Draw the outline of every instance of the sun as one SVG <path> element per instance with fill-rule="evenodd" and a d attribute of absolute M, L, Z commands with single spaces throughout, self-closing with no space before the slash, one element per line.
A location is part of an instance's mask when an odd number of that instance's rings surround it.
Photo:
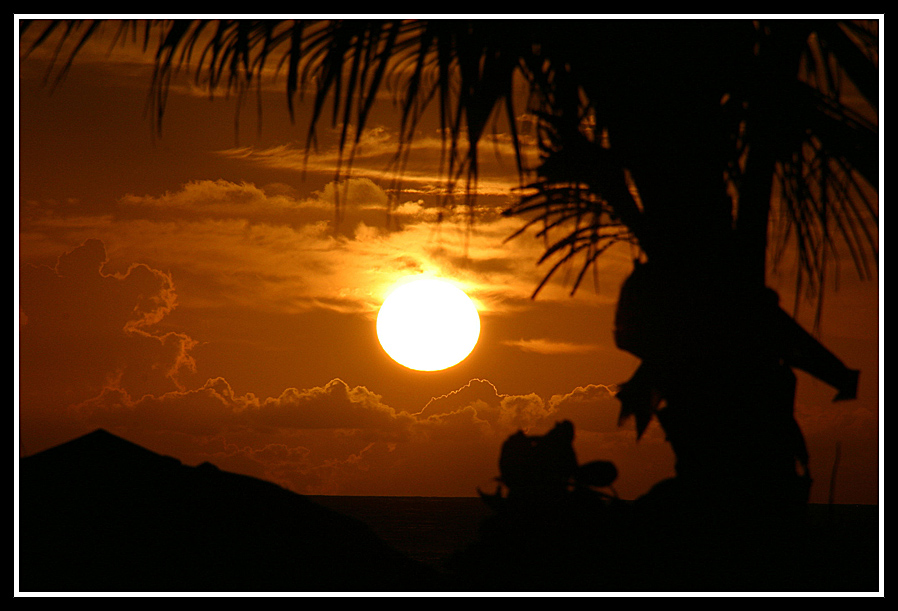
<path fill-rule="evenodd" d="M 378 339 L 386 352 L 392 359 L 408 368 L 421 371 L 437 371 L 456 365 L 469 355 L 477 343 L 480 333 L 480 318 L 475 304 L 463 291 L 450 282 L 434 278 L 417 278 L 402 283 L 388 294 L 378 313 L 376 327 Z"/>

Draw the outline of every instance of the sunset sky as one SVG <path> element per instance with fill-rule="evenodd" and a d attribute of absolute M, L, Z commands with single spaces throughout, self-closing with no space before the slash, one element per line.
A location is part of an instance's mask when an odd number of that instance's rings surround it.
<path fill-rule="evenodd" d="M 519 181 L 503 123 L 481 153 L 484 162 L 473 225 L 465 208 L 439 211 L 444 189 L 438 131 L 423 124 L 397 192 L 386 169 L 396 149 L 398 117 L 387 94 L 368 124 L 336 217 L 336 139 L 328 118 L 319 125 L 319 147 L 305 159 L 309 104 L 299 106 L 295 125 L 289 121 L 283 78 L 264 81 L 259 122 L 254 91 L 238 113 L 234 98 L 210 98 L 186 76 L 173 84 L 159 138 L 145 114 L 153 57 L 134 46 L 113 49 L 100 37 L 85 48 L 62 83 L 52 90 L 44 81 L 53 44 L 18 62 L 18 178 L 16 198 L 17 382 L 19 456 L 32 454 L 100 427 L 192 466 L 207 460 L 225 470 L 257 476 L 304 494 L 469 496 L 494 487 L 501 443 L 518 429 L 541 434 L 565 418 L 576 427 L 575 448 L 580 461 L 612 460 L 620 473 L 614 488 L 622 498 L 634 498 L 673 473 L 673 456 L 656 422 L 637 443 L 632 421 L 619 428 L 615 385 L 627 380 L 640 361 L 614 347 L 612 322 L 617 294 L 635 253 L 625 246 L 599 258 L 595 284 L 591 278 L 571 297 L 574 266 L 533 299 L 529 298 L 548 268 L 536 264 L 546 245 L 530 233 L 505 242 L 524 220 L 500 216 Z M 842 444 L 835 491 L 836 502 L 876 504 L 879 492 L 880 320 L 879 279 L 861 283 L 848 262 L 825 301 L 820 340 L 850 367 L 861 370 L 858 400 L 832 403 L 836 390 L 799 371 L 796 413 L 810 447 L 813 502 L 826 502 L 837 444 Z M 419 372 L 395 363 L 379 345 L 375 331 L 376 313 L 391 286 L 413 273 L 449 278 L 476 302 L 481 316 L 481 338 L 467 360 L 441 372 Z M 792 304 L 794 279 L 787 267 L 769 276 L 785 304 Z M 810 329 L 814 305 L 805 302 L 798 317 Z"/>

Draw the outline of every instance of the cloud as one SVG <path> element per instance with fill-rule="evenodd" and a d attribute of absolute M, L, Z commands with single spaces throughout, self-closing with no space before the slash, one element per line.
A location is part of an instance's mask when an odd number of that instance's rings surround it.
<path fill-rule="evenodd" d="M 158 323 L 176 308 L 177 296 L 171 275 L 141 264 L 132 265 L 123 273 L 104 273 L 107 257 L 103 242 L 88 239 L 81 245 L 59 257 L 55 267 L 25 265 L 21 268 L 19 289 L 21 386 L 23 394 L 46 401 L 55 396 L 65 397 L 70 401 L 87 398 L 112 381 L 134 393 L 155 392 L 182 387 L 181 378 L 195 369 L 191 351 L 197 342 L 185 334 L 157 329 Z"/>
<path fill-rule="evenodd" d="M 59 257 L 55 267 L 24 266 L 22 276 L 22 389 L 20 411 L 25 448 L 46 447 L 101 426 L 192 465 L 209 460 L 224 469 L 268 479 L 302 493 L 471 495 L 497 475 L 497 461 L 502 442 L 519 428 L 535 434 L 549 429 L 557 419 L 571 418 L 584 423 L 582 441 L 589 442 L 588 408 L 608 398 L 592 387 L 546 401 L 536 394 L 506 394 L 486 379 L 476 379 L 449 393 L 433 398 L 413 414 L 395 409 L 368 387 L 350 385 L 338 378 L 318 386 L 287 388 L 275 396 L 260 397 L 250 393 L 238 393 L 223 376 L 212 377 L 192 387 L 196 341 L 169 323 L 181 297 L 170 274 L 145 264 L 129 265 L 125 271 L 113 274 L 103 242 L 90 240 Z M 389 237 L 370 240 L 370 247 Z"/>
<path fill-rule="evenodd" d="M 337 378 L 322 386 L 305 389 L 287 389 L 278 396 L 262 400 L 250 394 L 238 395 L 223 378 L 211 379 L 198 389 L 133 398 L 121 389 L 106 388 L 98 395 L 58 414 L 62 418 L 77 418 L 86 430 L 102 427 L 175 456 L 189 465 L 209 461 L 223 469 L 267 479 L 304 494 L 474 494 L 477 481 L 495 476 L 495 462 L 502 437 L 470 407 L 418 420 L 383 403 L 380 397 L 362 386 L 351 387 Z M 459 470 L 450 466 L 460 460 L 465 466 Z"/>
<path fill-rule="evenodd" d="M 397 162 L 399 149 L 398 132 L 383 125 L 372 125 L 362 130 L 358 143 L 352 154 L 352 167 L 348 167 L 348 152 L 341 153 L 336 145 L 308 150 L 304 147 L 281 145 L 264 148 L 238 147 L 217 151 L 218 156 L 242 160 L 267 168 L 305 173 L 319 173 L 329 177 L 335 176 L 338 168 L 345 172 L 349 170 L 353 178 L 365 178 L 395 184 L 406 195 L 416 194 L 438 196 L 463 195 L 465 185 L 456 185 L 453 190 L 448 189 L 445 158 L 446 145 L 437 132 L 417 134 L 409 147 L 407 156 L 414 159 L 413 167 Z M 486 136 L 480 146 L 484 151 L 489 150 L 490 155 L 480 155 L 476 193 L 480 196 L 508 198 L 514 189 L 521 186 L 517 176 L 515 154 L 510 137 L 499 134 Z M 336 140 L 335 133 L 342 128 L 338 126 L 329 130 L 319 130 L 319 135 Z M 463 137 L 458 146 L 463 152 L 467 146 L 467 142 Z M 522 151 L 525 157 L 536 148 L 527 148 L 526 143 Z M 398 175 L 398 181 L 390 178 Z"/>
<path fill-rule="evenodd" d="M 503 340 L 503 344 L 515 347 L 526 352 L 530 352 L 548 355 L 567 354 L 581 354 L 598 351 L 600 347 L 594 344 L 579 344 L 542 338 L 533 338 L 535 339 Z"/>
<path fill-rule="evenodd" d="M 166 192 L 159 196 L 126 194 L 119 201 L 119 211 L 123 213 L 138 211 L 144 216 L 151 216 L 158 211 L 164 213 L 164 218 L 172 218 L 173 214 L 186 217 L 246 218 L 250 219 L 261 218 L 274 214 L 280 214 L 300 207 L 301 203 L 289 196 L 282 193 L 268 194 L 261 188 L 247 182 L 237 183 L 222 180 L 192 180 L 182 186 L 180 190 L 173 192 Z"/>
<path fill-rule="evenodd" d="M 490 424 L 497 433 L 513 432 L 519 429 L 529 430 L 534 425 L 544 421 L 551 416 L 554 410 L 546 407 L 544 401 L 536 394 L 518 395 L 508 395 L 500 393 L 492 383 L 486 380 L 474 379 L 461 388 L 444 395 L 431 399 L 416 416 L 419 421 L 432 418 L 438 418 L 471 410 L 471 414 L 479 420 Z"/>
<path fill-rule="evenodd" d="M 484 314 L 532 307 L 527 300 L 544 273 L 534 263 L 544 250 L 544 243 L 522 236 L 506 244 L 505 239 L 519 227 L 521 220 L 503 217 L 496 206 L 459 207 L 453 211 L 424 204 L 422 200 L 395 202 L 383 187 L 368 178 L 355 178 L 340 185 L 330 184 L 304 198 L 282 184 L 263 186 L 219 180 L 192 180 L 178 190 L 157 195 L 125 195 L 111 211 L 94 215 L 42 214 L 24 211 L 20 236 L 23 260 L 44 259 L 70 245 L 99 237 L 117 261 L 139 261 L 183 280 L 179 296 L 182 307 L 224 308 L 233 305 L 268 311 L 295 313 L 320 308 L 373 315 L 392 286 L 406 274 L 425 273 L 452 278 L 466 290 Z M 621 275 L 629 262 L 610 251 L 600 273 Z M 551 283 L 541 294 L 540 300 L 568 299 L 565 291 L 556 291 Z M 342 219 L 335 224 L 335 204 L 338 192 Z M 597 299 L 588 291 L 581 291 L 581 299 Z"/>
<path fill-rule="evenodd" d="M 261 399 L 250 393 L 238 396 L 224 378 L 209 379 L 201 388 L 155 395 L 147 394 L 135 399 L 121 388 L 104 388 L 100 394 L 78 404 L 75 409 L 79 416 L 97 427 L 163 430 L 190 435 L 216 435 L 238 431 L 252 430 L 264 435 L 271 435 L 278 431 L 292 431 L 314 429 L 354 429 L 371 431 L 370 438 L 397 439 L 412 422 L 412 418 L 384 404 L 379 396 L 360 386 L 350 388 L 343 380 L 335 379 L 323 386 L 306 389 L 288 388 L 277 397 Z"/>
<path fill-rule="evenodd" d="M 319 200 L 332 209 L 339 207 L 347 208 L 372 209 L 382 211 L 387 210 L 389 205 L 389 197 L 385 191 L 373 181 L 367 178 L 353 178 L 338 183 L 333 181 L 328 183 L 321 192 L 317 194 Z"/>
<path fill-rule="evenodd" d="M 612 385 L 590 384 L 575 389 L 563 395 L 553 395 L 547 403 L 559 419 L 568 419 L 576 423 L 578 430 L 588 430 L 594 432 L 630 435 L 632 431 L 625 431 L 618 427 L 618 421 L 620 405 L 615 397 L 617 389 Z"/>
<path fill-rule="evenodd" d="M 186 464 L 210 462 L 223 469 L 266 479 L 303 494 L 407 494 L 440 496 L 475 495 L 477 485 L 486 489 L 498 474 L 498 459 L 502 442 L 521 425 L 531 434 L 543 434 L 562 418 L 578 418 L 578 452 L 584 461 L 599 455 L 604 459 L 619 459 L 633 448 L 615 447 L 586 427 L 572 405 L 601 398 L 596 387 L 579 389 L 549 401 L 559 409 L 552 411 L 536 396 L 502 395 L 486 380 L 478 380 L 438 399 L 453 403 L 451 411 L 433 409 L 427 417 L 400 412 L 383 403 L 379 396 L 363 387 L 352 387 L 337 379 L 317 388 L 285 390 L 280 396 L 262 400 L 250 394 L 238 395 L 224 379 L 216 378 L 195 389 L 133 398 L 121 389 L 106 388 L 95 397 L 57 415 L 59 419 L 77 418 L 86 431 L 100 426 L 155 450 L 176 457 Z M 621 492 L 637 494 L 652 484 L 642 476 L 657 474 L 657 467 L 635 473 L 636 484 L 622 487 Z"/>
<path fill-rule="evenodd" d="M 415 416 L 420 419 L 452 413 L 473 405 L 479 405 L 486 410 L 497 410 L 501 402 L 502 396 L 493 384 L 486 380 L 475 379 L 468 382 L 465 386 L 444 395 L 433 398 Z"/>
<path fill-rule="evenodd" d="M 261 403 L 257 409 L 250 410 L 244 415 L 247 421 L 273 427 L 306 429 L 319 428 L 369 429 L 381 432 L 394 432 L 411 423 L 411 417 L 384 404 L 380 396 L 361 386 L 351 387 L 341 380 L 335 378 L 322 387 L 306 390 L 288 389 L 275 399 L 269 399 Z"/>
<path fill-rule="evenodd" d="M 128 194 L 120 198 L 116 211 L 123 218 L 240 219 L 255 223 L 284 224 L 294 225 L 333 219 L 336 208 L 358 211 L 373 210 L 382 213 L 389 208 L 389 198 L 386 192 L 370 179 L 358 177 L 326 184 L 322 190 L 313 192 L 309 197 L 300 197 L 296 189 L 282 183 L 273 183 L 262 187 L 246 182 L 237 183 L 224 180 L 193 180 L 183 185 L 180 190 L 156 196 Z"/>
<path fill-rule="evenodd" d="M 556 420 L 571 418 L 576 424 L 582 452 L 603 451 L 609 447 L 607 439 L 596 441 L 591 431 L 606 433 L 610 394 L 605 387 L 589 386 L 545 400 L 536 394 L 506 394 L 486 379 L 475 379 L 453 391 L 431 399 L 414 414 L 393 408 L 376 391 L 335 378 L 322 385 L 287 389 L 270 398 L 237 392 L 223 376 L 213 377 L 196 386 L 186 384 L 196 344 L 188 335 L 172 330 L 169 320 L 180 299 L 171 276 L 147 265 L 132 265 L 119 274 L 106 272 L 109 262 L 103 244 L 94 239 L 62 255 L 55 267 L 23 267 L 22 393 L 20 411 L 25 448 L 44 447 L 101 426 L 191 465 L 209 461 L 224 469 L 273 481 L 301 493 L 373 494 L 472 495 L 498 475 L 497 462 L 502 442 L 518 428 L 534 434 L 549 430 Z"/>
<path fill-rule="evenodd" d="M 368 471 L 365 461 L 374 444 L 369 443 L 356 452 L 349 452 L 345 457 L 320 459 L 315 451 L 303 445 L 293 445 L 286 443 L 271 443 L 258 449 L 248 446 L 239 447 L 233 444 L 227 444 L 224 450 L 209 456 L 210 461 L 223 469 L 254 476 L 276 483 L 286 488 L 308 494 L 339 494 L 346 491 L 346 482 L 351 483 L 354 474 L 362 476 Z"/>

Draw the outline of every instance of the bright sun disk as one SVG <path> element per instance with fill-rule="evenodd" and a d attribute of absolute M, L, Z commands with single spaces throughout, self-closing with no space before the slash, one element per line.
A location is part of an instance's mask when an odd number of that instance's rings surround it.
<path fill-rule="evenodd" d="M 422 371 L 437 371 L 456 365 L 469 355 L 477 343 L 480 332 L 480 321 L 478 311 L 472 300 L 460 289 L 450 282 L 434 278 L 419 278 L 402 284 L 393 290 L 386 298 L 378 314 L 376 326 L 378 338 L 383 348 L 392 359 L 409 368 Z"/>

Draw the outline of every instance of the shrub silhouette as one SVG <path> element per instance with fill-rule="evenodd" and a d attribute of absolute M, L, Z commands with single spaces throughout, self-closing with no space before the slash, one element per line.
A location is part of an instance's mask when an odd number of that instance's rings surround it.
<path fill-rule="evenodd" d="M 606 461 L 595 461 L 579 465 L 572 444 L 574 436 L 574 425 L 569 421 L 557 422 L 553 429 L 541 436 L 528 436 L 522 430 L 509 437 L 503 444 L 499 460 L 500 475 L 497 479 L 501 485 L 494 495 L 479 494 L 494 507 L 501 507 L 504 500 L 527 505 L 534 503 L 555 502 L 563 501 L 570 493 L 611 486 L 617 476 L 617 470 L 613 463 Z M 508 491 L 503 495 L 502 485 Z M 595 490 L 595 494 L 604 494 Z"/>
<path fill-rule="evenodd" d="M 622 527 L 628 515 L 622 508 L 616 496 L 600 490 L 611 486 L 618 474 L 614 464 L 605 460 L 579 464 L 573 447 L 574 425 L 567 420 L 556 423 L 545 435 L 527 435 L 522 431 L 513 434 L 503 444 L 499 460 L 500 473 L 496 492 L 491 494 L 478 490 L 482 499 L 496 512 L 482 523 L 479 542 L 455 555 L 449 566 L 465 587 L 477 590 L 553 590 L 620 589 L 623 582 L 619 571 L 628 564 L 608 555 L 609 548 L 618 548 L 622 542 L 619 537 L 630 530 Z"/>

